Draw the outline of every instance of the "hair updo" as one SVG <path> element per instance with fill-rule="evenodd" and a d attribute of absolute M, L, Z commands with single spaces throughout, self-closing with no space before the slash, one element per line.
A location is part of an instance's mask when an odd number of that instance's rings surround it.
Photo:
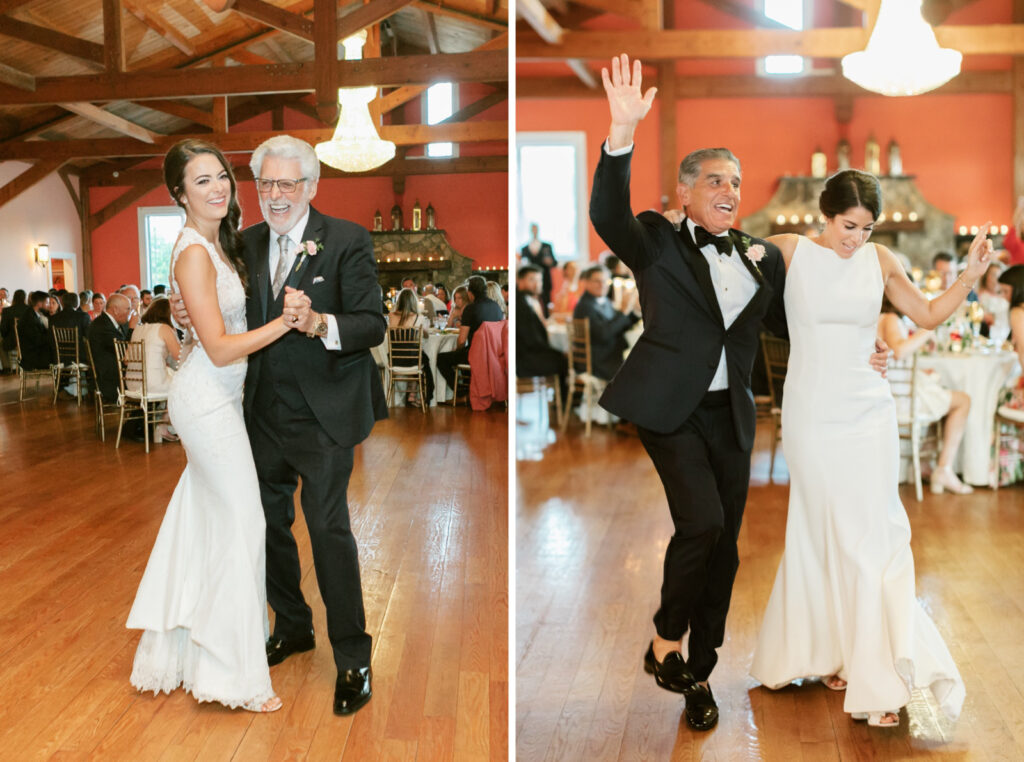
<path fill-rule="evenodd" d="M 849 169 L 838 172 L 827 179 L 825 186 L 819 198 L 819 207 L 825 218 L 832 218 L 853 208 L 861 207 L 868 211 L 876 222 L 881 212 L 882 196 L 880 184 L 877 178 L 869 173 L 853 169 Z"/>
<path fill-rule="evenodd" d="M 218 238 L 224 252 L 232 263 L 244 288 L 248 288 L 247 269 L 244 257 L 244 242 L 239 229 L 241 218 L 241 211 L 237 198 L 237 184 L 231 166 L 218 148 L 212 144 L 201 140 L 187 139 L 175 144 L 166 154 L 163 163 L 163 172 L 166 186 L 172 198 L 180 207 L 185 208 L 183 201 L 185 194 L 185 171 L 188 164 L 193 158 L 201 154 L 209 154 L 215 157 L 227 173 L 231 190 L 227 214 L 220 222 Z"/>

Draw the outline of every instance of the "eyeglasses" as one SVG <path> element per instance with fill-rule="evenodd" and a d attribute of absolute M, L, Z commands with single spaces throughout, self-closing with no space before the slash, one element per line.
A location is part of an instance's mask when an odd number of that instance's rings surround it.
<path fill-rule="evenodd" d="M 256 178 L 256 184 L 259 192 L 264 193 L 270 193 L 275 184 L 283 194 L 290 194 L 296 191 L 298 184 L 307 180 L 309 178 L 285 179 L 274 180 L 262 178 Z"/>

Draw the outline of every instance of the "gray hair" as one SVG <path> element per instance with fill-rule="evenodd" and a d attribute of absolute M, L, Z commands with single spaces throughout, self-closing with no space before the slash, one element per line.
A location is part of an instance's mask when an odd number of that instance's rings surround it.
<path fill-rule="evenodd" d="M 739 159 L 728 148 L 707 148 L 694 151 L 687 155 L 679 165 L 678 182 L 693 188 L 696 181 L 700 174 L 701 166 L 704 161 L 719 159 L 730 161 L 736 165 L 738 171 L 742 176 L 742 171 Z"/>
<path fill-rule="evenodd" d="M 299 161 L 303 176 L 312 181 L 318 180 L 320 175 L 320 163 L 313 148 L 307 142 L 289 135 L 278 135 L 263 142 L 255 149 L 251 157 L 250 165 L 254 178 L 260 177 L 263 161 L 268 155 L 283 159 Z"/>

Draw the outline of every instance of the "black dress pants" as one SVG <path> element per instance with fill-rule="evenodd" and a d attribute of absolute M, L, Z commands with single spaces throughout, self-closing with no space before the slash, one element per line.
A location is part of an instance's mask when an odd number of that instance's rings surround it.
<path fill-rule="evenodd" d="M 736 438 L 727 391 L 708 393 L 695 411 L 677 430 L 664 435 L 638 426 L 639 437 L 651 458 L 665 488 L 674 529 L 665 554 L 660 606 L 653 620 L 659 637 L 675 641 L 690 631 L 688 664 L 697 680 L 707 680 L 717 661 L 716 649 L 723 643 L 726 617 L 739 560 L 736 545 L 749 483 L 750 451 L 739 447 Z"/>
<path fill-rule="evenodd" d="M 275 613 L 274 636 L 285 638 L 300 636 L 313 630 L 312 612 L 300 591 L 301 571 L 296 543 L 291 528 L 294 521 L 294 495 L 300 475 L 302 479 L 301 504 L 309 533 L 317 582 L 326 609 L 328 634 L 338 671 L 356 669 L 370 665 L 371 638 L 366 629 L 356 540 L 351 530 L 346 491 L 353 466 L 354 448 L 336 445 L 309 410 L 295 411 L 276 398 L 272 404 L 256 405 L 248 427 L 266 521 L 267 581 L 268 602 Z"/>
<path fill-rule="evenodd" d="M 439 353 L 437 357 L 438 373 L 439 371 L 449 387 L 454 391 L 455 381 L 455 365 L 468 363 L 469 351 L 468 347 L 463 347 L 452 351 Z"/>

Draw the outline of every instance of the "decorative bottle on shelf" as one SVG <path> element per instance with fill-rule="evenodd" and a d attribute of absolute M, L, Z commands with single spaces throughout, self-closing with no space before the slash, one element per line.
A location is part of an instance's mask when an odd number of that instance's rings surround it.
<path fill-rule="evenodd" d="M 436 230 L 436 214 L 432 204 L 428 203 L 428 206 L 426 210 L 426 229 L 431 230 Z"/>
<path fill-rule="evenodd" d="M 811 158 L 811 175 L 815 178 L 825 178 L 827 175 L 827 159 L 826 154 L 817 146 Z"/>
<path fill-rule="evenodd" d="M 382 214 L 378 208 L 375 212 L 373 219 L 373 232 L 381 232 L 383 229 L 383 225 Z"/>
<path fill-rule="evenodd" d="M 865 146 L 865 162 L 864 167 L 866 171 L 877 176 L 881 174 L 880 153 L 880 146 L 872 133 L 869 137 Z"/>
<path fill-rule="evenodd" d="M 837 148 L 837 156 L 838 170 L 840 171 L 850 169 L 851 165 L 850 161 L 851 149 L 849 142 L 844 138 L 839 141 Z"/>
<path fill-rule="evenodd" d="M 420 231 L 422 227 L 422 211 L 418 200 L 416 200 L 412 212 L 412 231 Z"/>
<path fill-rule="evenodd" d="M 893 138 L 888 145 L 888 170 L 890 176 L 902 176 L 903 172 L 900 147 Z"/>
<path fill-rule="evenodd" d="M 401 207 L 396 203 L 391 210 L 391 214 L 392 230 L 399 231 L 403 229 L 402 224 L 402 214 Z"/>

